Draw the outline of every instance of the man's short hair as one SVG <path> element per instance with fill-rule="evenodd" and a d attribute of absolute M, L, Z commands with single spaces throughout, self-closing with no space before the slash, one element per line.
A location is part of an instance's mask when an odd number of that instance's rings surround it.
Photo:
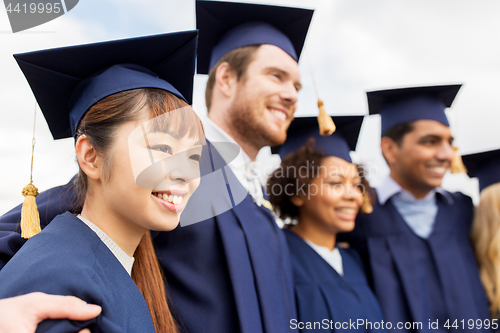
<path fill-rule="evenodd" d="M 415 126 L 414 125 L 414 121 L 410 121 L 410 122 L 403 123 L 392 127 L 386 131 L 382 134 L 382 137 L 387 137 L 391 139 L 399 146 L 401 146 L 404 136 L 408 133 L 414 130 Z"/>
<path fill-rule="evenodd" d="M 210 111 L 212 100 L 213 89 L 215 82 L 215 77 L 216 71 L 220 64 L 227 62 L 232 70 L 236 73 L 238 81 L 244 77 L 247 69 L 249 65 L 254 58 L 256 52 L 260 45 L 250 45 L 235 49 L 231 51 L 226 54 L 214 65 L 210 71 L 206 87 L 205 98 L 206 102 L 207 110 Z"/>

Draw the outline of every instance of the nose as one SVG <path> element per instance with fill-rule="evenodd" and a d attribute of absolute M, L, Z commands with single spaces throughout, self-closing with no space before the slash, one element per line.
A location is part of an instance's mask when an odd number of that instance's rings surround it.
<path fill-rule="evenodd" d="M 439 148 L 436 155 L 436 158 L 441 161 L 447 161 L 451 163 L 453 159 L 454 155 L 454 150 L 452 146 L 449 142 L 443 142 L 443 143 Z"/>
<path fill-rule="evenodd" d="M 165 175 L 170 181 L 179 182 L 189 182 L 195 179 L 200 177 L 200 172 L 199 163 L 194 160 L 190 158 L 192 152 L 188 151 L 181 152 L 173 155 L 166 160 L 165 167 Z"/>
<path fill-rule="evenodd" d="M 287 82 L 284 86 L 282 91 L 280 95 L 281 100 L 285 101 L 288 106 L 292 106 L 296 104 L 298 100 L 298 92 L 293 82 Z"/>
<path fill-rule="evenodd" d="M 360 189 L 358 188 L 364 186 L 361 184 L 354 184 L 350 182 L 345 186 L 344 197 L 344 199 L 352 201 L 357 201 L 363 194 L 363 188 Z"/>

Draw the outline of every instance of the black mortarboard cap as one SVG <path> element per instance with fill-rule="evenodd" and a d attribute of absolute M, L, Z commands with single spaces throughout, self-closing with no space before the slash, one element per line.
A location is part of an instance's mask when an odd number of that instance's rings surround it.
<path fill-rule="evenodd" d="M 479 182 L 480 191 L 489 186 L 496 183 L 500 183 L 500 149 L 496 149 L 462 156 L 462 159 L 467 169 L 467 172 L 470 177 L 477 177 Z"/>
<path fill-rule="evenodd" d="M 349 152 L 355 150 L 364 116 L 331 116 L 338 129 L 331 136 L 322 136 L 319 132 L 317 117 L 300 117 L 293 120 L 287 132 L 287 139 L 284 144 L 280 146 L 272 147 L 272 154 L 278 154 L 283 158 L 290 153 L 297 150 L 306 144 L 310 137 L 315 139 L 315 149 L 323 153 L 328 156 L 335 156 L 352 163 Z"/>
<path fill-rule="evenodd" d="M 447 126 L 450 126 L 444 111 L 446 107 L 450 107 L 462 84 L 456 85 L 428 86 L 373 91 L 367 92 L 369 111 L 370 114 L 381 114 L 382 135 L 389 129 L 397 125 L 408 122 L 425 119 L 437 121 Z"/>
<path fill-rule="evenodd" d="M 196 0 L 196 8 L 197 29 L 200 33 L 197 67 L 197 74 L 207 74 L 214 64 L 227 53 L 237 48 L 250 45 L 271 44 L 281 48 L 298 62 L 314 10 L 297 8 L 218 1 Z"/>
<path fill-rule="evenodd" d="M 198 31 L 180 32 L 96 43 L 38 51 L 14 55 L 25 76 L 46 119 L 54 139 L 64 138 L 74 136 L 77 126 L 87 110 L 100 99 L 118 92 L 138 88 L 161 88 L 192 104 L 192 96 Z"/>

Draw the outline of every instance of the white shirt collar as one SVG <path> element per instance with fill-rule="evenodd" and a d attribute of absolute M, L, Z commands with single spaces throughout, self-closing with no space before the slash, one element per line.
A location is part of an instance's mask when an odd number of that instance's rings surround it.
<path fill-rule="evenodd" d="M 87 219 L 80 215 L 76 216 L 89 227 L 93 231 L 94 231 L 101 240 L 109 249 L 122 265 L 125 269 L 129 275 L 131 275 L 132 267 L 135 260 L 134 257 L 130 257 L 106 234 L 99 228 L 94 224 Z"/>
<path fill-rule="evenodd" d="M 240 153 L 234 160 L 229 162 L 228 165 L 231 170 L 241 184 L 249 193 L 253 198 L 256 203 L 260 206 L 262 202 L 263 195 L 262 190 L 262 185 L 257 170 L 256 162 L 253 162 L 240 146 Z M 219 142 L 228 142 L 236 144 L 238 143 L 227 133 L 207 117 L 203 117 L 202 122 L 207 140 L 214 143 Z M 222 158 L 227 162 L 227 160 L 222 151 L 221 154 Z"/>
<path fill-rule="evenodd" d="M 342 257 L 340 252 L 338 248 L 336 247 L 331 251 L 326 247 L 318 245 L 306 239 L 303 240 L 328 263 L 338 274 L 342 276 L 344 275 L 343 268 Z"/>
<path fill-rule="evenodd" d="M 446 198 L 448 203 L 451 205 L 454 201 L 451 195 L 442 188 L 440 187 L 435 188 L 428 193 L 425 198 L 421 199 L 417 199 L 408 191 L 404 189 L 389 175 L 383 179 L 381 184 L 376 188 L 378 200 L 381 205 L 384 205 L 393 195 L 399 194 L 403 199 L 407 201 L 428 200 L 434 197 L 436 193 L 440 193 Z"/>

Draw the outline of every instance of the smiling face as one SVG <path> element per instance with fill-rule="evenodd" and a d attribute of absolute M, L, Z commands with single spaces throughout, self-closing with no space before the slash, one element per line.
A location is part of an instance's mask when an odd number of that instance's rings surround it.
<path fill-rule="evenodd" d="M 391 177 L 399 183 L 402 187 L 410 192 L 417 198 L 422 198 L 430 191 L 434 188 L 441 186 L 442 180 L 453 159 L 454 152 L 452 146 L 453 139 L 450 128 L 434 120 L 418 120 L 413 123 L 414 129 L 403 137 L 401 145 L 398 145 L 387 138 L 383 138 L 382 149 L 385 157 L 389 164 L 391 171 Z"/>
<path fill-rule="evenodd" d="M 301 87 L 299 70 L 297 62 L 281 49 L 273 45 L 266 44 L 259 47 L 248 67 L 244 76 L 238 83 L 237 90 L 230 109 L 230 122 L 240 137 L 251 142 L 253 146 L 259 149 L 268 145 L 282 144 L 286 138 L 286 131 L 292 120 L 296 108 L 298 93 Z"/>
<path fill-rule="evenodd" d="M 348 232 L 353 230 L 356 216 L 363 202 L 363 189 L 356 165 L 337 157 L 330 156 L 324 158 L 321 165 L 318 176 L 313 179 L 308 187 L 307 195 L 295 198 L 294 202 L 299 208 L 299 222 L 297 227 L 306 230 L 308 235 L 335 235 L 341 232 Z"/>
<path fill-rule="evenodd" d="M 146 117 L 136 122 L 130 122 L 121 126 L 116 136 L 116 143 L 113 148 L 111 176 L 108 182 L 103 185 L 109 199 L 108 204 L 121 219 L 131 221 L 148 230 L 171 230 L 177 226 L 180 215 L 190 197 L 199 184 L 200 180 L 199 162 L 202 151 L 202 142 L 205 138 L 192 137 L 188 135 L 180 136 L 169 129 L 163 131 L 157 127 L 158 119 L 150 120 Z M 158 117 L 164 117 L 176 112 L 195 112 L 188 108 L 178 109 Z"/>

